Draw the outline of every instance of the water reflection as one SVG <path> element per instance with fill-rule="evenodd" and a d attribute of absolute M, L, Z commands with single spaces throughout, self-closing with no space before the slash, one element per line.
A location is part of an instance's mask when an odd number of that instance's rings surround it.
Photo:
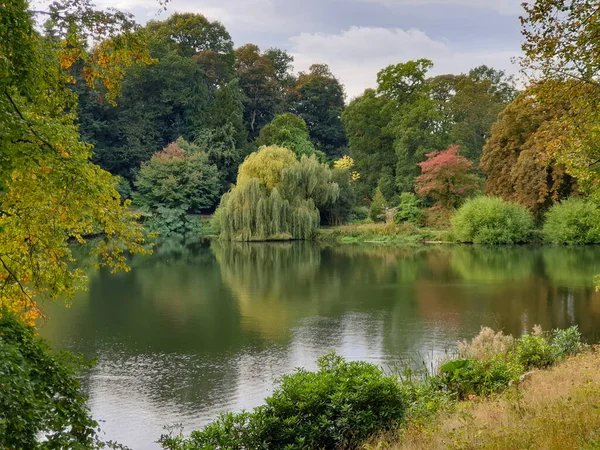
<path fill-rule="evenodd" d="M 457 341 L 472 336 L 484 324 L 518 335 L 538 323 L 547 329 L 578 324 L 586 337 L 597 341 L 600 318 L 600 296 L 594 292 L 593 275 L 600 272 L 600 248 L 516 247 L 512 248 L 452 247 L 393 248 L 378 246 L 321 247 L 310 243 L 242 244 L 198 243 L 189 246 L 173 241 L 160 246 L 152 257 L 134 257 L 130 273 L 113 276 L 104 271 L 90 274 L 89 290 L 74 301 L 72 309 L 50 308 L 50 321 L 42 325 L 42 333 L 57 345 L 97 358 L 99 363 L 85 379 L 94 415 L 101 420 L 108 436 L 136 449 L 158 448 L 155 442 L 164 424 L 183 423 L 188 430 L 199 427 L 222 411 L 253 407 L 269 394 L 274 379 L 298 366 L 314 368 L 314 359 L 332 349 L 351 359 L 365 359 L 387 366 L 409 355 L 418 360 L 436 358 Z"/>

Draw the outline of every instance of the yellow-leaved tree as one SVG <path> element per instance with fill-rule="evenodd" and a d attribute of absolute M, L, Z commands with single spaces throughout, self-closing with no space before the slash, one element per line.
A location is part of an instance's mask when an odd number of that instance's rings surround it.
<path fill-rule="evenodd" d="M 16 313 L 24 320 L 31 323 L 40 315 L 40 299 L 70 298 L 76 290 L 85 286 L 85 273 L 73 268 L 72 243 L 84 244 L 89 234 L 103 237 L 90 245 L 99 256 L 99 265 L 109 265 L 113 270 L 126 269 L 126 252 L 144 252 L 144 233 L 135 216 L 121 200 L 115 188 L 117 179 L 90 162 L 91 146 L 81 142 L 76 123 L 76 96 L 68 87 L 73 81 L 72 72 L 76 66 L 91 87 L 99 85 L 110 102 L 116 98 L 120 80 L 128 65 L 150 62 L 142 36 L 129 16 L 123 13 L 98 11 L 86 0 L 53 3 L 48 11 L 33 12 L 25 0 L 11 0 L 0 3 L 0 306 Z M 36 30 L 35 19 L 41 16 L 46 19 L 44 35 Z"/>

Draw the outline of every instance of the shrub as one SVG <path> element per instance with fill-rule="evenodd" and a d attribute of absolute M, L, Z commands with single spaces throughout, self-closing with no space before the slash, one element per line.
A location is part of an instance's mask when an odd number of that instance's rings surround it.
<path fill-rule="evenodd" d="M 353 208 L 352 215 L 352 221 L 357 222 L 361 222 L 367 220 L 369 217 L 369 208 L 365 206 L 358 206 Z"/>
<path fill-rule="evenodd" d="M 555 361 L 554 353 L 549 341 L 544 335 L 536 334 L 523 335 L 517 342 L 515 352 L 517 361 L 526 369 L 535 368 L 543 368 L 552 365 Z"/>
<path fill-rule="evenodd" d="M 452 230 L 457 241 L 482 244 L 513 244 L 528 242 L 533 226 L 533 219 L 531 213 L 523 207 L 517 204 L 507 202 L 497 197 L 480 196 L 466 201 L 462 207 L 451 217 Z"/>
<path fill-rule="evenodd" d="M 79 376 L 84 365 L 82 360 L 67 353 L 53 354 L 46 342 L 38 337 L 35 329 L 21 323 L 5 310 L 0 310 L 0 449 L 39 449 L 104 448 L 97 435 L 98 424 L 91 418 L 86 402 L 87 398 L 82 391 Z"/>
<path fill-rule="evenodd" d="M 188 215 L 185 209 L 179 208 L 172 208 L 158 207 L 156 210 L 145 215 L 147 218 L 144 224 L 147 231 L 158 233 L 162 237 L 177 235 L 181 236 L 194 235 L 200 235 L 202 232 L 202 224 L 199 216 Z"/>
<path fill-rule="evenodd" d="M 579 331 L 577 326 L 573 326 L 567 329 L 555 329 L 552 333 L 552 338 L 551 345 L 554 358 L 559 359 L 577 353 L 581 350 L 581 334 Z"/>
<path fill-rule="evenodd" d="M 398 224 L 408 222 L 418 226 L 422 224 L 424 214 L 420 207 L 421 205 L 420 200 L 412 193 L 402 193 L 400 196 L 400 202 L 393 220 Z"/>
<path fill-rule="evenodd" d="M 319 372 L 311 372 L 300 369 L 294 374 L 285 376 L 280 380 L 272 396 L 266 399 L 266 405 L 256 408 L 250 413 L 230 414 L 222 415 L 219 420 L 200 431 L 193 432 L 188 440 L 164 436 L 160 439 L 164 448 L 175 449 L 234 448 L 279 448 L 283 449 L 318 448 L 356 448 L 369 436 L 396 426 L 403 419 L 407 406 L 406 399 L 396 378 L 385 376 L 380 368 L 364 362 L 348 362 L 336 355 L 330 354 L 319 359 Z"/>
<path fill-rule="evenodd" d="M 369 216 L 373 222 L 382 222 L 385 218 L 386 201 L 381 190 L 377 188 L 370 206 Z"/>
<path fill-rule="evenodd" d="M 509 335 L 504 335 L 501 331 L 497 332 L 488 327 L 482 327 L 478 335 L 469 342 L 464 341 L 458 343 L 458 349 L 460 357 L 467 359 L 476 359 L 481 360 L 490 359 L 499 355 L 505 355 L 514 348 L 515 342 L 514 338 Z"/>
<path fill-rule="evenodd" d="M 212 206 L 217 202 L 220 188 L 219 172 L 216 166 L 209 164 L 208 157 L 200 148 L 180 138 L 161 151 L 154 154 L 151 160 L 143 163 L 134 183 L 138 191 L 133 194 L 134 202 L 138 205 L 149 210 L 154 210 L 160 207 L 175 209 L 183 209 L 187 212 L 195 212 Z"/>
<path fill-rule="evenodd" d="M 484 360 L 463 359 L 449 361 L 442 365 L 440 369 L 441 378 L 446 387 L 460 399 L 466 399 L 470 394 L 479 395 L 489 395 L 500 391 L 507 387 L 511 381 L 517 380 L 522 371 L 522 367 L 516 362 L 499 357 L 493 357 L 495 358 Z"/>
<path fill-rule="evenodd" d="M 554 205 L 546 215 L 546 220 L 543 229 L 543 236 L 546 241 L 555 244 L 577 245 L 592 244 L 600 244 L 600 209 L 596 204 L 580 199 L 573 198 Z"/>

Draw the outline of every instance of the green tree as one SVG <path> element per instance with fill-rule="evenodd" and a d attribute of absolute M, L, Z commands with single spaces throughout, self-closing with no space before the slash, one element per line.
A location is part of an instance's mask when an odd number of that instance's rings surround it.
<path fill-rule="evenodd" d="M 248 146 L 248 137 L 243 118 L 243 95 L 236 79 L 229 83 L 220 87 L 215 94 L 215 100 L 210 110 L 207 127 L 198 132 L 194 142 L 207 153 L 209 162 L 218 168 L 222 186 L 221 193 L 225 192 L 235 180 L 238 167 L 246 154 Z"/>
<path fill-rule="evenodd" d="M 369 212 L 369 216 L 373 222 L 380 222 L 385 220 L 385 210 L 387 206 L 387 203 L 384 196 L 379 188 L 377 188 L 374 195 L 371 203 Z"/>
<path fill-rule="evenodd" d="M 37 336 L 35 328 L 23 324 L 4 309 L 0 314 L 0 383 L 2 387 L 2 394 L 0 398 L 0 448 L 12 449 L 105 448 L 97 433 L 98 423 L 91 418 L 79 377 L 84 365 L 81 360 L 65 353 L 52 354 L 47 343 Z"/>
<path fill-rule="evenodd" d="M 150 161 L 143 163 L 134 183 L 138 191 L 134 193 L 134 202 L 141 207 L 151 210 L 155 210 L 161 207 L 171 209 L 181 209 L 187 212 L 196 212 L 214 206 L 218 197 L 220 186 L 217 168 L 209 163 L 207 154 L 198 147 L 179 138 L 163 150 L 154 154 Z"/>
<path fill-rule="evenodd" d="M 146 27 L 153 39 L 164 42 L 179 55 L 185 58 L 192 58 L 198 64 L 213 86 L 229 81 L 233 74 L 233 66 L 235 58 L 231 36 L 220 22 L 216 21 L 210 22 L 203 14 L 189 13 L 175 13 L 163 21 L 149 21 Z"/>
<path fill-rule="evenodd" d="M 277 78 L 277 72 L 270 58 L 261 53 L 258 46 L 251 44 L 247 44 L 236 49 L 235 75 L 239 80 L 240 86 L 245 96 L 244 103 L 244 118 L 250 137 L 256 138 L 263 127 L 272 120 L 281 101 L 281 94 Z"/>
<path fill-rule="evenodd" d="M 350 153 L 354 160 L 357 171 L 361 174 L 356 186 L 356 191 L 359 199 L 368 205 L 372 194 L 379 185 L 382 177 L 392 178 L 391 189 L 382 191 L 387 198 L 392 198 L 396 191 L 394 180 L 395 176 L 396 158 L 393 146 L 393 138 L 385 131 L 391 119 L 391 110 L 386 107 L 388 100 L 371 89 L 367 89 L 363 95 L 351 101 L 344 111 L 342 117 L 347 135 Z"/>
<path fill-rule="evenodd" d="M 315 153 L 319 159 L 324 160 L 326 155 L 315 148 L 310 140 L 307 126 L 305 122 L 302 118 L 291 113 L 285 113 L 275 116 L 273 120 L 262 129 L 256 142 L 260 146 L 271 146 L 273 145 L 288 148 L 293 151 L 299 158 L 303 155 L 309 156 Z"/>
<path fill-rule="evenodd" d="M 309 69 L 309 73 L 300 73 L 295 89 L 292 110 L 307 123 L 311 140 L 316 148 L 331 158 L 341 156 L 342 150 L 347 144 L 343 123 L 341 117 L 344 107 L 345 94 L 343 86 L 331 72 L 328 66 L 324 64 L 314 64 Z"/>
<path fill-rule="evenodd" d="M 87 2 L 52 3 L 48 12 L 52 20 L 46 25 L 54 39 L 45 39 L 34 28 L 33 13 L 27 10 L 28 3 L 19 0 L 0 4 L 0 128 L 2 132 L 0 140 L 0 281 L 4 287 L 0 293 L 0 306 L 16 312 L 25 320 L 31 321 L 39 315 L 40 299 L 68 298 L 85 284 L 85 274 L 73 268 L 73 241 L 84 244 L 86 234 L 101 234 L 105 238 L 91 244 L 92 249 L 101 256 L 99 264 L 112 266 L 114 270 L 126 268 L 125 252 L 143 252 L 143 231 L 126 204 L 122 205 L 116 189 L 118 179 L 89 162 L 91 146 L 81 143 L 76 124 L 76 97 L 67 87 L 72 78 L 67 70 L 80 60 L 86 83 L 93 85 L 101 80 L 107 90 L 106 99 L 112 102 L 118 94 L 121 75 L 129 65 L 150 61 L 143 41 L 135 32 L 136 27 L 126 14 L 97 11 Z M 87 52 L 85 43 L 92 38 L 101 43 L 91 53 Z"/>
<path fill-rule="evenodd" d="M 332 182 L 332 175 L 327 166 L 320 163 L 314 155 L 310 157 L 304 156 L 298 161 L 291 150 L 275 146 L 262 148 L 248 157 L 240 167 L 237 184 L 231 191 L 224 195 L 216 215 L 219 219 L 222 239 L 247 241 L 258 240 L 307 239 L 312 237 L 320 221 L 318 205 L 324 205 L 335 201 L 339 194 L 339 186 Z"/>

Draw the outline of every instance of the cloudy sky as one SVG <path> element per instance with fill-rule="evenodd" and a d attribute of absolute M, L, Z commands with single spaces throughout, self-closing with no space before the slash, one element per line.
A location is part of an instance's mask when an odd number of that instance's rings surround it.
<path fill-rule="evenodd" d="M 213 20 L 220 20 L 231 34 L 236 46 L 251 42 L 263 48 L 276 47 L 285 49 L 295 57 L 295 71 L 306 70 L 311 63 L 327 63 L 345 85 L 349 99 L 361 93 L 365 88 L 374 86 L 378 70 L 388 65 L 423 57 L 433 60 L 435 64 L 433 74 L 466 72 L 471 68 L 483 64 L 503 69 L 510 73 L 517 73 L 518 68 L 510 62 L 513 56 L 519 56 L 521 40 L 519 18 L 522 0 L 170 0 L 167 11 L 157 16 L 158 6 L 156 0 L 123 0 L 116 4 L 110 0 L 97 0 L 98 5 L 108 5 L 131 11 L 142 24 L 151 19 L 161 19 L 174 12 L 199 12 Z"/>

